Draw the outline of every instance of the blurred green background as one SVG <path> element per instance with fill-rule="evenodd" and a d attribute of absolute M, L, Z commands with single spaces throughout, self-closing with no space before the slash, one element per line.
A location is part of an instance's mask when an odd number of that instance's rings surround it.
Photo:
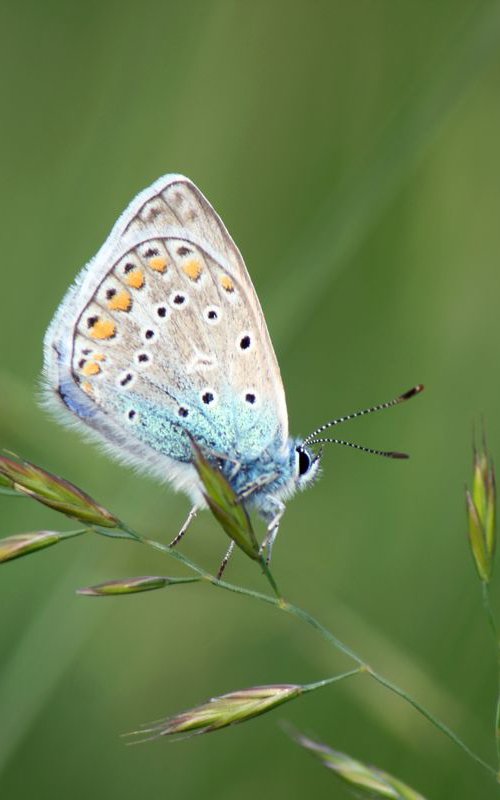
<path fill-rule="evenodd" d="M 45 2 L 2 2 L 0 9 L 2 124 L 0 129 L 2 250 L 0 305 L 0 443 L 72 480 L 143 532 L 168 542 L 188 510 L 188 500 L 116 464 L 46 415 L 37 405 L 43 334 L 63 294 L 79 269 L 95 252 L 132 196 L 164 172 L 184 172 L 198 184 L 222 216 L 245 257 L 263 306 L 284 376 L 292 431 L 304 433 L 327 419 L 384 400 L 422 380 L 427 393 L 405 407 L 352 423 L 345 436 L 375 447 L 409 450 L 410 462 L 391 462 L 332 447 L 325 455 L 323 479 L 289 505 L 274 554 L 273 569 L 286 596 L 311 611 L 377 668 L 408 690 L 492 763 L 495 659 L 466 538 L 463 486 L 470 476 L 472 428 L 484 416 L 491 450 L 500 465 L 499 278 L 500 224 L 500 4 L 496 2 L 297 1 L 293 2 Z M 223 692 L 264 682 L 311 682 L 346 668 L 349 663 L 301 623 L 244 598 L 197 586 L 108 600 L 76 597 L 76 587 L 133 574 L 180 573 L 176 564 L 144 548 L 91 535 L 0 568 L 0 795 L 2 800 L 164 797 L 348 797 L 332 776 L 294 746 L 276 723 L 283 719 L 336 747 L 394 773 L 430 798 L 491 798 L 499 792 L 483 771 L 406 705 L 365 678 L 333 686 L 238 728 L 184 742 L 127 748 L 117 734 Z M 1 535 L 68 525 L 63 519 L 27 500 L 2 498 Z M 227 543 L 207 512 L 199 517 L 183 548 L 191 557 L 214 570 Z M 238 553 L 228 569 L 228 580 L 267 590 L 254 565 Z"/>

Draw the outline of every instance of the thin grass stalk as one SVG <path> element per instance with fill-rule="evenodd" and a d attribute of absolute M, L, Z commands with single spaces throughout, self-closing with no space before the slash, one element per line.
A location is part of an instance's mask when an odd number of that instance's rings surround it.
<path fill-rule="evenodd" d="M 258 600 L 287 613 L 304 622 L 315 630 L 335 648 L 354 661 L 359 667 L 348 674 L 365 674 L 410 705 L 421 715 L 491 776 L 498 780 L 498 771 L 478 755 L 450 728 L 404 690 L 368 665 L 365 660 L 308 612 L 280 597 L 276 597 L 224 581 L 218 579 L 206 571 L 190 559 L 167 545 L 147 537 L 144 537 L 127 527 L 124 531 L 124 538 L 138 542 L 169 555 L 200 576 L 214 587 Z M 497 705 L 497 720 L 500 720 L 500 710 Z M 108 535 L 107 529 L 96 531 Z M 335 677 L 326 681 L 333 682 Z"/>
<path fill-rule="evenodd" d="M 199 580 L 205 580 L 213 586 L 260 600 L 292 615 L 315 629 L 336 649 L 358 664 L 355 672 L 365 672 L 380 684 L 409 704 L 466 753 L 470 757 L 490 774 L 497 778 L 497 771 L 473 751 L 448 727 L 405 691 L 374 670 L 354 651 L 305 610 L 286 601 L 279 593 L 268 567 L 264 572 L 276 596 L 267 595 L 223 581 L 207 572 L 190 559 L 167 545 L 143 536 L 127 526 L 117 518 L 105 512 L 113 522 L 113 528 L 108 527 L 108 517 L 101 525 L 96 523 L 78 531 L 68 532 L 67 536 L 79 535 L 88 530 L 93 530 L 102 535 L 114 538 L 123 538 L 146 545 L 169 555 L 194 573 Z M 75 487 L 50 474 L 30 465 L 31 469 L 36 469 L 40 475 L 57 484 L 68 486 L 73 493 L 83 498 L 93 508 L 99 508 L 94 501 Z M 495 641 L 498 642 L 495 623 L 489 602 L 489 596 L 485 592 L 486 605 L 492 629 L 495 633 Z M 498 729 L 500 700 L 497 694 L 496 728 Z M 253 550 L 253 558 L 262 563 L 261 558 Z M 311 687 L 318 688 L 318 685 L 311 684 Z"/>
<path fill-rule="evenodd" d="M 482 581 L 482 592 L 483 604 L 493 638 L 496 655 L 497 675 L 497 694 L 495 708 L 495 715 L 494 722 L 495 742 L 498 768 L 500 773 L 500 642 L 498 630 L 491 604 L 489 588 L 489 584 Z"/>

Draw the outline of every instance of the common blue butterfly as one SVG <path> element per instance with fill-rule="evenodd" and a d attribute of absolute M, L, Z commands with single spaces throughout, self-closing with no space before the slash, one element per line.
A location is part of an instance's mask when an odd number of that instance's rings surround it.
<path fill-rule="evenodd" d="M 192 437 L 209 459 L 219 466 L 244 504 L 256 508 L 268 525 L 265 544 L 269 558 L 287 499 L 317 477 L 321 454 L 313 447 L 329 440 L 392 457 L 405 457 L 399 453 L 378 451 L 318 435 L 328 428 L 353 417 L 396 404 L 422 390 L 419 386 L 387 403 L 326 423 L 304 439 L 289 438 L 287 410 L 282 380 L 261 308 L 241 255 L 217 213 L 193 183 L 184 176 L 172 174 L 160 178 L 133 200 L 117 221 L 104 245 L 79 275 L 62 302 L 46 334 L 44 374 L 51 405 L 68 413 L 66 417 L 81 424 L 115 456 L 168 481 L 190 497 L 194 508 L 173 543 L 180 539 L 197 510 L 207 506 L 193 462 Z"/>

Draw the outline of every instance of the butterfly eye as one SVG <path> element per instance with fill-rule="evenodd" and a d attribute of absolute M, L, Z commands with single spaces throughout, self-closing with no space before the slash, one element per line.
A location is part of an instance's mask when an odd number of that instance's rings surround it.
<path fill-rule="evenodd" d="M 298 458 L 298 475 L 301 476 L 305 475 L 309 470 L 311 465 L 311 461 L 310 457 L 306 451 L 301 448 L 297 448 Z"/>

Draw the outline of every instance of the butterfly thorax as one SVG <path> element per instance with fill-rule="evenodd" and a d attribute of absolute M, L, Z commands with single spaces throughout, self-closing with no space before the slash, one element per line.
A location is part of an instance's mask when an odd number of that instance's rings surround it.
<path fill-rule="evenodd" d="M 314 477 L 317 472 L 317 465 L 306 478 L 300 471 L 299 454 L 302 440 L 289 438 L 285 443 L 276 439 L 255 458 L 236 462 L 227 460 L 221 465 L 223 473 L 238 496 L 244 499 L 245 505 L 254 507 L 268 521 L 276 515 L 277 509 L 284 509 L 284 502 Z M 311 464 L 314 464 L 313 457 L 308 455 Z"/>

